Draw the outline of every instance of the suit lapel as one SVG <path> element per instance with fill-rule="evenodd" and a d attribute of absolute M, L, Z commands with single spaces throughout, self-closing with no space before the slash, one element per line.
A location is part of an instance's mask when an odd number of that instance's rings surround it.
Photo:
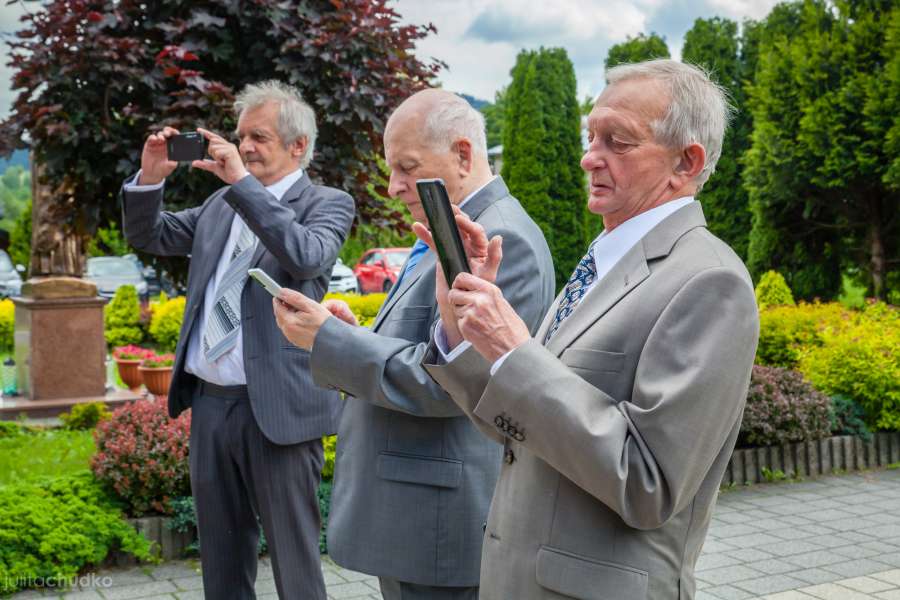
<path fill-rule="evenodd" d="M 373 326 L 373 331 L 377 331 L 380 325 L 391 310 L 397 305 L 399 301 L 426 272 L 435 268 L 435 257 L 433 253 L 429 251 L 422 256 L 411 272 L 405 275 L 398 288 L 394 288 L 382 307 Z"/>
<path fill-rule="evenodd" d="M 298 201 L 301 197 L 304 191 L 312 185 L 311 181 L 305 170 L 302 177 L 289 188 L 282 198 L 281 202 L 290 205 Z M 257 243 L 251 262 L 251 267 L 255 267 L 258 264 L 266 250 L 262 243 Z M 296 212 L 297 207 L 291 206 Z"/>

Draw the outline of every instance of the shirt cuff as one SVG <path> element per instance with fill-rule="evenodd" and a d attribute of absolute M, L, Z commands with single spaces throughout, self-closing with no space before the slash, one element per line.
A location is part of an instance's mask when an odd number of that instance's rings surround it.
<path fill-rule="evenodd" d="M 137 183 L 140 179 L 142 170 L 139 170 L 137 174 L 131 182 L 124 185 L 125 192 L 140 192 L 160 190 L 164 187 L 165 180 L 157 184 L 144 185 L 140 185 Z"/>
<path fill-rule="evenodd" d="M 439 319 L 435 328 L 435 344 L 444 363 L 449 363 L 460 355 L 471 346 L 471 342 L 463 341 L 459 344 L 451 351 L 449 350 L 445 332 L 442 325 L 442 321 Z"/>
<path fill-rule="evenodd" d="M 509 351 L 494 362 L 491 367 L 490 371 L 490 375 L 493 376 L 496 372 L 501 367 L 503 363 L 515 349 Z"/>

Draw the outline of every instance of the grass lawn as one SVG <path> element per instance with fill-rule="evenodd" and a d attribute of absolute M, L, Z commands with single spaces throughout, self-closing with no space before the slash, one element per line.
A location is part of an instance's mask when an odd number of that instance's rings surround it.
<path fill-rule="evenodd" d="M 53 430 L 33 433 L 26 433 L 0 438 L 0 485 L 25 482 L 48 476 L 68 475 L 88 469 L 90 457 L 96 452 L 92 431 L 77 431 Z"/>

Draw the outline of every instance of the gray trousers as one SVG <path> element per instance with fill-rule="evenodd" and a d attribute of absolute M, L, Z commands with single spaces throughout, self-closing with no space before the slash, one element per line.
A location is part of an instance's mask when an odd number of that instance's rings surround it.
<path fill-rule="evenodd" d="M 317 496 L 323 462 L 323 447 L 320 439 L 284 446 L 273 444 L 261 432 L 252 413 L 245 386 L 223 387 L 202 383 L 193 397 L 190 442 L 190 470 L 192 491 L 196 507 L 205 599 L 211 600 L 255 600 L 254 584 L 257 572 L 257 546 L 260 521 L 268 544 L 279 599 L 326 600 L 318 543 L 321 522 Z"/>
<path fill-rule="evenodd" d="M 391 578 L 378 577 L 383 600 L 478 600 L 479 587 L 447 587 L 422 585 L 399 581 Z"/>

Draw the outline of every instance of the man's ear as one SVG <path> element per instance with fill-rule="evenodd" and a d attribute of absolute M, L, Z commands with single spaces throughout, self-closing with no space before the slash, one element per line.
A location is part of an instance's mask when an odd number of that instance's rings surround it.
<path fill-rule="evenodd" d="M 451 148 L 451 150 L 457 158 L 460 174 L 464 176 L 470 174 L 473 166 L 472 159 L 472 146 L 468 139 L 463 138 L 454 142 Z"/>
<path fill-rule="evenodd" d="M 687 185 L 691 185 L 694 180 L 701 172 L 705 166 L 706 156 L 705 148 L 700 143 L 692 143 L 683 149 L 676 159 L 676 163 L 672 175 L 672 186 L 676 189 L 682 189 Z"/>
<path fill-rule="evenodd" d="M 304 136 L 299 138 L 291 145 L 290 151 L 292 157 L 298 157 L 302 156 L 305 152 L 307 148 L 308 144 L 308 138 Z"/>

